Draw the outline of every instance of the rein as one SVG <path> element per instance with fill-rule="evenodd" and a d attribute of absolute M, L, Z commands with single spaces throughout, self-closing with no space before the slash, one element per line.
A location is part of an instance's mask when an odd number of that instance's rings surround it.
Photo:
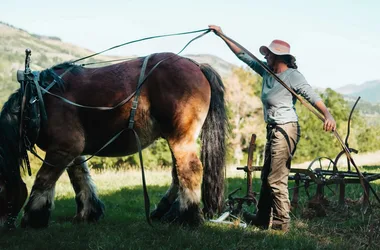
<path fill-rule="evenodd" d="M 139 39 L 131 41 L 121 44 L 117 45 L 107 49 L 90 55 L 82 58 L 76 60 L 72 62 L 75 63 L 82 60 L 90 58 L 108 51 L 124 46 L 130 44 L 142 41 L 159 38 L 166 37 L 182 35 L 190 34 L 195 33 L 203 32 L 207 33 L 211 31 L 210 29 L 200 29 L 202 30 L 188 31 L 190 32 L 174 33 L 170 34 L 153 36 Z M 192 41 L 191 39 L 190 43 Z M 186 44 L 185 48 L 187 46 Z"/>
<path fill-rule="evenodd" d="M 255 56 L 237 42 L 227 36 L 216 31 L 217 34 L 232 42 L 233 43 L 242 50 L 255 60 L 259 65 L 277 81 L 291 93 L 295 97 L 299 100 L 302 105 L 303 105 L 323 122 L 326 121 L 322 114 L 316 111 L 310 104 L 305 102 L 297 93 L 283 82 L 271 69 Z M 363 174 L 361 173 L 353 159 L 350 153 L 350 149 L 346 146 L 342 139 L 336 130 L 334 130 L 333 133 L 341 145 L 348 159 L 352 164 L 354 166 L 359 177 L 360 182 L 364 190 L 365 194 L 367 194 L 366 185 L 368 185 L 379 203 L 380 203 L 380 199 L 373 188 L 370 184 L 368 180 L 364 178 Z"/>

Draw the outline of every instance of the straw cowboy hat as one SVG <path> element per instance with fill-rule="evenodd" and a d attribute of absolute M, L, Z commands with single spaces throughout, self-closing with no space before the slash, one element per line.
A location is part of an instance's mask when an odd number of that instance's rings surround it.
<path fill-rule="evenodd" d="M 278 55 L 289 55 L 293 56 L 290 53 L 290 46 L 287 42 L 280 40 L 273 40 L 269 46 L 261 46 L 259 50 L 261 54 L 265 56 L 268 52 L 268 50 L 272 52 L 273 54 Z"/>

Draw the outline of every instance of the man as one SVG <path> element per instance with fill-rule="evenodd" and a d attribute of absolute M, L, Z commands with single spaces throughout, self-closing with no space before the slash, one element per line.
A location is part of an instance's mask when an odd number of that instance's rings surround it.
<path fill-rule="evenodd" d="M 288 195 L 288 177 L 290 170 L 291 160 L 295 152 L 300 136 L 300 129 L 295 107 L 296 98 L 269 74 L 265 71 L 261 65 L 243 51 L 234 43 L 224 37 L 221 28 L 215 25 L 209 25 L 209 28 L 213 30 L 215 34 L 221 37 L 236 56 L 263 77 L 262 93 L 261 98 L 263 105 L 265 122 L 267 123 L 267 142 L 265 148 L 265 157 L 264 164 L 261 176 L 262 183 L 258 205 L 258 211 L 256 215 L 252 215 L 248 213 L 243 214 L 246 221 L 261 228 L 268 229 L 272 224 L 272 229 L 277 230 L 288 231 L 290 226 L 290 203 Z M 287 42 L 279 40 L 275 40 L 268 46 L 261 46 L 259 50 L 261 54 L 265 56 L 267 66 L 284 82 L 298 94 L 302 96 L 322 113 L 325 119 L 323 128 L 327 131 L 332 131 L 336 129 L 336 123 L 334 119 L 319 96 L 314 92 L 304 77 L 297 69 L 296 60 L 294 56 L 290 54 L 290 46 Z"/>

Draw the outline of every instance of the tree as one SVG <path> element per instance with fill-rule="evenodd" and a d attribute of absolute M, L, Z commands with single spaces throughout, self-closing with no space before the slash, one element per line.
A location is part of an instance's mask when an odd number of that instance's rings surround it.
<path fill-rule="evenodd" d="M 229 153 L 233 164 L 240 165 L 241 161 L 247 157 L 244 153 L 248 151 L 249 141 L 252 133 L 257 134 L 257 148 L 262 152 L 265 139 L 262 105 L 259 97 L 261 90 L 261 77 L 260 77 L 250 69 L 246 69 L 242 68 L 235 68 L 232 75 L 227 79 L 225 79 L 227 92 L 226 97 L 228 105 L 228 115 L 231 132 L 228 142 Z"/>

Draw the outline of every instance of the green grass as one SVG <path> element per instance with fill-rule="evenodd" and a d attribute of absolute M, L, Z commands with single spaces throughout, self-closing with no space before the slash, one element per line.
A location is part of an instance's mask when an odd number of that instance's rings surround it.
<path fill-rule="evenodd" d="M 55 208 L 48 228 L 39 230 L 18 228 L 8 232 L 0 232 L 0 249 L 51 249 L 55 250 L 64 249 L 212 249 L 376 249 L 380 243 L 380 222 L 379 207 L 374 198 L 371 213 L 362 216 L 359 205 L 351 202 L 348 208 L 338 209 L 335 205 L 336 198 L 327 188 L 326 193 L 331 201 L 326 217 L 317 217 L 311 216 L 305 203 L 307 199 L 305 193 L 301 191 L 302 200 L 298 209 L 292 213 L 292 227 L 290 232 L 285 235 L 272 230 L 263 231 L 251 226 L 245 229 L 232 225 L 224 225 L 207 222 L 204 226 L 194 229 L 172 225 L 156 223 L 151 228 L 145 221 L 141 180 L 141 174 L 137 171 L 107 172 L 103 174 L 93 174 L 93 178 L 98 188 L 99 194 L 106 207 L 106 216 L 96 224 L 72 224 L 71 219 L 74 215 L 76 210 L 73 191 L 66 174 L 57 182 Z M 152 209 L 166 190 L 170 183 L 170 171 L 150 171 L 146 173 Z M 229 192 L 239 187 L 244 188 L 236 196 L 245 196 L 245 185 L 244 174 L 228 175 L 227 187 Z M 354 200 L 359 198 L 362 192 L 360 185 L 349 185 L 347 189 L 347 196 Z M 259 179 L 254 179 L 254 189 L 259 190 L 260 183 Z M 25 180 L 30 190 L 33 179 L 27 176 Z M 379 181 L 373 184 L 375 189 L 380 190 Z M 309 193 L 313 194 L 316 187 L 312 186 Z"/>

